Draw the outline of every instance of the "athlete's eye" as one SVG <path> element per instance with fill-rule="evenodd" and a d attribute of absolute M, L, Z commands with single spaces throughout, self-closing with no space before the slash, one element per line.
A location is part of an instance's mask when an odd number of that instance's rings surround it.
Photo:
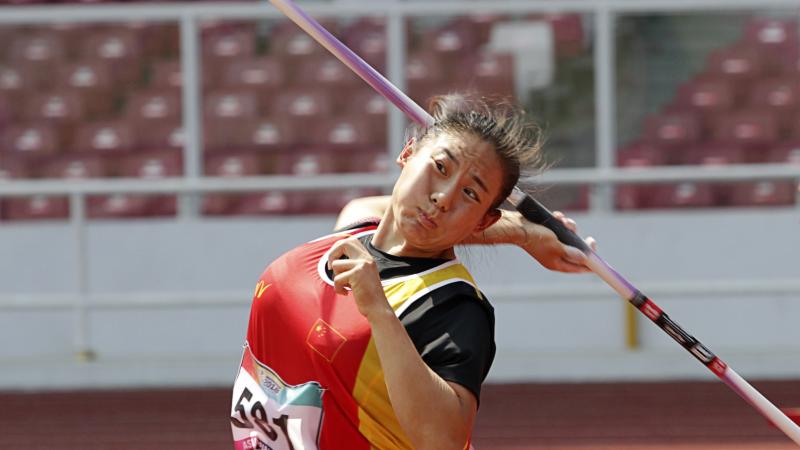
<path fill-rule="evenodd" d="M 473 189 L 469 188 L 465 188 L 464 190 L 465 194 L 473 200 L 477 202 L 481 201 L 478 195 Z"/>
<path fill-rule="evenodd" d="M 434 160 L 434 163 L 437 169 L 440 173 L 445 174 L 446 172 L 445 167 L 443 163 L 437 160 Z"/>

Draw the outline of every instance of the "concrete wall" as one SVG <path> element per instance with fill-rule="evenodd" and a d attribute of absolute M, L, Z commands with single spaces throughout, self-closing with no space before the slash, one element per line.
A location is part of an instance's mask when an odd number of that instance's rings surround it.
<path fill-rule="evenodd" d="M 76 234 L 69 224 L 0 224 L 0 388 L 49 388 L 119 386 L 224 385 L 231 382 L 238 364 L 253 283 L 269 261 L 292 246 L 330 231 L 333 217 L 167 221 L 90 222 L 86 230 L 88 262 L 86 312 L 73 306 L 81 301 Z M 800 244 L 800 213 L 785 209 L 575 216 L 583 232 L 599 239 L 599 253 L 630 281 L 653 298 L 666 312 L 746 377 L 772 378 L 800 377 L 800 272 L 796 257 Z M 548 273 L 519 249 L 508 247 L 485 248 L 471 247 L 461 255 L 496 306 L 498 355 L 490 377 L 495 381 L 521 380 L 700 379 L 713 376 L 660 330 L 642 317 L 639 324 L 640 347 L 634 351 L 625 347 L 625 304 L 595 276 Z M 75 356 L 82 342 L 96 355 L 88 362 Z"/>

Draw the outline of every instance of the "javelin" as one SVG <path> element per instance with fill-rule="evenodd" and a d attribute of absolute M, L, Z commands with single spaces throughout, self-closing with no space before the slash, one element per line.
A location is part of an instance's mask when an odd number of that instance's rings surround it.
<path fill-rule="evenodd" d="M 688 351 L 734 391 L 800 446 L 800 428 L 779 409 L 705 346 L 676 323 L 650 299 L 637 289 L 594 252 L 579 236 L 571 231 L 546 208 L 516 186 L 508 199 L 524 217 L 532 222 L 545 226 L 554 232 L 561 242 L 578 248 L 586 254 L 588 267 L 624 299 L 628 301 Z M 415 122 L 424 126 L 434 125 L 434 118 L 379 73 L 290 0 L 269 0 L 285 15 L 388 100 L 400 109 Z"/>

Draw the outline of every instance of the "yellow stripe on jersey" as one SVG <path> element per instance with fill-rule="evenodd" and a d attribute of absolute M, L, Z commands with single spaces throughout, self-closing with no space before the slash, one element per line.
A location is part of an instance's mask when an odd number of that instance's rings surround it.
<path fill-rule="evenodd" d="M 352 395 L 358 404 L 359 430 L 372 444 L 374 449 L 413 449 L 412 444 L 398 422 L 390 402 L 382 368 L 374 341 L 371 339 L 362 358 Z M 474 288 L 475 282 L 465 267 L 459 263 L 451 261 L 430 270 L 410 276 L 384 281 L 384 293 L 398 316 L 417 299 L 445 285 L 460 282 L 466 282 Z M 482 295 L 475 287 L 476 297 L 483 299 Z"/>

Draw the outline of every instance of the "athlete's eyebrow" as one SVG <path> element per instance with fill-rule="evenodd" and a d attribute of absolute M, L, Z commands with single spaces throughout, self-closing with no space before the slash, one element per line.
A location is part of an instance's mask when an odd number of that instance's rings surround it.
<path fill-rule="evenodd" d="M 483 191 L 489 194 L 488 189 L 482 179 L 473 173 L 470 174 L 470 175 Z M 448 158 L 452 160 L 457 166 L 461 164 L 459 161 L 446 147 L 442 147 L 442 151 L 446 154 Z"/>

